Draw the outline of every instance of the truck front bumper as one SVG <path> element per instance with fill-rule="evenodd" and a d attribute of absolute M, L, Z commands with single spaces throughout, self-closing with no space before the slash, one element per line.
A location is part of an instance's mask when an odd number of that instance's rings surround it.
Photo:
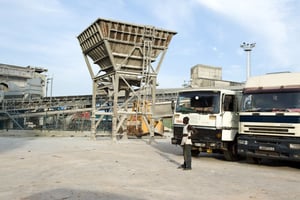
<path fill-rule="evenodd" d="M 286 160 L 300 161 L 300 142 L 299 138 L 292 138 L 270 137 L 272 136 L 266 137 L 251 135 L 240 135 L 237 140 L 238 144 L 238 153 L 242 156 L 250 157 L 265 158 L 277 159 Z"/>

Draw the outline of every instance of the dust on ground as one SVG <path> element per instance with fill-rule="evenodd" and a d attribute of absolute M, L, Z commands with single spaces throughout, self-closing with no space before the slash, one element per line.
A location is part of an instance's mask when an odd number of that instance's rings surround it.
<path fill-rule="evenodd" d="M 227 199 L 233 200 L 248 199 L 268 199 L 272 200 L 291 199 L 300 199 L 299 183 L 300 183 L 299 163 L 267 161 L 259 165 L 249 163 L 245 161 L 235 162 L 229 162 L 224 160 L 222 155 L 201 153 L 198 157 L 192 157 L 192 171 L 185 171 L 176 168 L 183 162 L 181 146 L 175 146 L 170 143 L 170 137 L 155 139 L 150 145 L 148 139 L 125 139 L 114 142 L 108 138 L 100 138 L 95 141 L 87 137 L 0 137 L 0 199 L 44 200 L 71 199 L 83 200 L 88 199 L 126 199 L 135 200 L 158 199 L 163 200 L 174 199 L 181 200 L 206 199 L 210 200 Z"/>

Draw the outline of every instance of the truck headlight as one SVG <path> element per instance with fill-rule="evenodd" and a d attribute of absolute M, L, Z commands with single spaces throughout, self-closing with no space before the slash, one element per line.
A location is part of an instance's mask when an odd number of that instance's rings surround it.
<path fill-rule="evenodd" d="M 289 148 L 292 149 L 300 149 L 300 144 L 289 144 Z"/>
<path fill-rule="evenodd" d="M 238 140 L 238 144 L 244 145 L 248 145 L 248 141 L 246 140 Z"/>

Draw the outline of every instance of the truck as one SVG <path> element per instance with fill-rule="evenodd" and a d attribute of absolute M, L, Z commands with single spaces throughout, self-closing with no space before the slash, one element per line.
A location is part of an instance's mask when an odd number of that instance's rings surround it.
<path fill-rule="evenodd" d="M 190 124 L 196 130 L 192 137 L 192 155 L 195 156 L 201 152 L 216 153 L 223 153 L 226 160 L 233 161 L 238 159 L 237 148 L 237 138 L 239 119 L 238 115 L 239 103 L 241 96 L 241 87 L 227 89 L 205 88 L 192 89 L 192 88 L 182 90 L 178 92 L 177 100 L 174 102 L 173 129 L 173 136 L 171 139 L 171 143 L 175 145 L 180 145 L 182 137 L 183 127 L 183 117 L 189 117 Z"/>
<path fill-rule="evenodd" d="M 246 81 L 241 101 L 241 106 L 239 114 L 239 135 L 237 140 L 238 150 L 238 154 L 256 162 L 260 162 L 264 158 L 296 161 L 300 161 L 300 73 L 291 73 L 285 72 L 283 73 L 275 73 L 259 76 L 251 77 Z"/>

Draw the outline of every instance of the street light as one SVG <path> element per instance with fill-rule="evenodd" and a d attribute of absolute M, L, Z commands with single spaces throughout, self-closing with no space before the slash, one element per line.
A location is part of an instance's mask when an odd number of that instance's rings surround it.
<path fill-rule="evenodd" d="M 240 46 L 240 47 L 244 49 L 244 50 L 247 54 L 247 80 L 250 76 L 250 72 L 251 62 L 250 54 L 251 55 L 252 48 L 254 48 L 256 44 L 257 43 L 251 43 L 251 44 L 243 42 Z"/>

